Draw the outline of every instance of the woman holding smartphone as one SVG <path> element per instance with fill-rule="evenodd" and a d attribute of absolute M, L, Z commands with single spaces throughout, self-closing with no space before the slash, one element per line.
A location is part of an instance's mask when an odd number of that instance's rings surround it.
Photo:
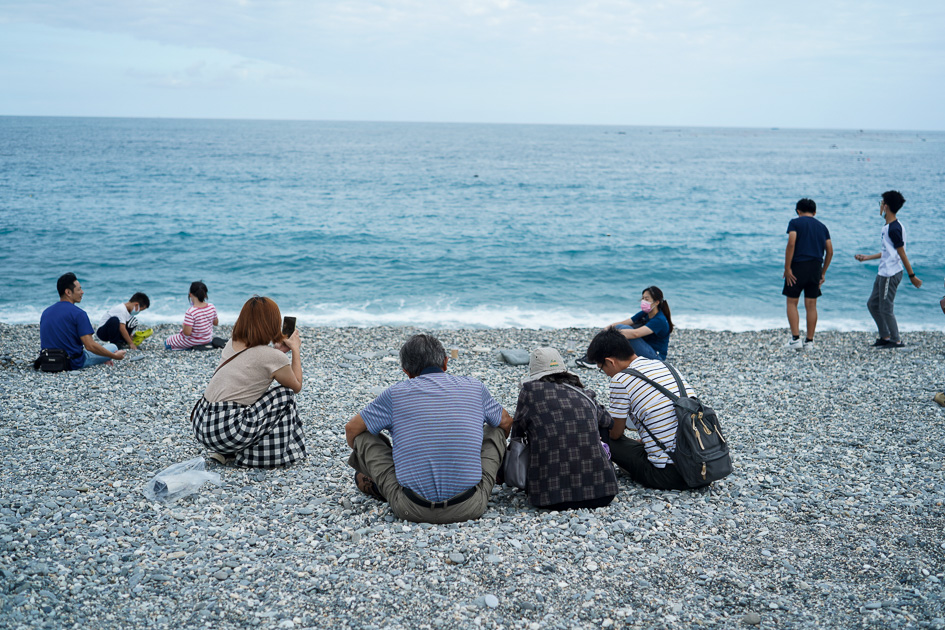
<path fill-rule="evenodd" d="M 221 361 L 210 381 L 203 396 L 195 405 L 191 417 L 196 440 L 211 450 L 209 457 L 221 463 L 232 461 L 241 466 L 269 468 L 293 463 L 306 455 L 302 425 L 297 412 L 295 396 L 302 388 L 302 376 L 299 333 L 293 330 L 288 337 L 282 332 L 280 310 L 271 298 L 255 296 L 244 304 L 233 330 L 231 339 L 223 349 Z M 269 388 L 274 380 L 278 386 Z M 286 354 L 291 351 L 291 360 Z"/>

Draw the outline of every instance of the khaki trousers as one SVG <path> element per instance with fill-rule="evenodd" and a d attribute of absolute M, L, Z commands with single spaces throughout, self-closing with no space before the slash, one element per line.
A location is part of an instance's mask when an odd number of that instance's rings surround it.
<path fill-rule="evenodd" d="M 479 518 L 485 511 L 495 483 L 496 475 L 502 463 L 506 448 L 505 433 L 499 428 L 485 425 L 481 452 L 483 477 L 476 487 L 476 493 L 464 502 L 443 508 L 429 508 L 418 505 L 408 498 L 396 478 L 391 445 L 386 438 L 365 432 L 355 438 L 354 447 L 348 461 L 349 465 L 357 471 L 372 478 L 398 518 L 413 522 L 444 523 L 460 522 Z"/>

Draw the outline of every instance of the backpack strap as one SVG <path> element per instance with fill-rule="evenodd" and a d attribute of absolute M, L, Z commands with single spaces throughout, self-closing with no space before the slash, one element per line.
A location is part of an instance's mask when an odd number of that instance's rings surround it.
<path fill-rule="evenodd" d="M 236 353 L 224 361 L 218 366 L 211 377 L 212 378 L 221 368 L 234 359 L 240 354 L 244 352 L 249 349 L 248 347 Z M 193 417 L 197 407 L 202 399 L 203 401 L 204 399 L 203 395 L 195 404 L 191 411 L 190 418 L 191 422 L 193 422 Z"/>
<path fill-rule="evenodd" d="M 688 397 L 687 390 L 682 381 L 681 377 L 676 369 L 670 364 L 664 361 L 662 362 L 667 368 L 673 376 L 677 384 L 678 390 L 680 392 L 679 397 Z"/>
<path fill-rule="evenodd" d="M 674 394 L 663 386 L 657 383 L 637 370 L 630 368 L 625 369 L 622 372 L 638 378 L 646 382 L 651 385 L 669 398 L 672 402 L 676 402 L 681 397 L 688 396 L 686 387 L 685 387 L 679 374 L 672 365 L 664 361 L 660 361 L 669 371 L 676 381 L 677 387 L 680 394 Z"/>
<path fill-rule="evenodd" d="M 622 371 L 622 372 L 640 379 L 654 387 L 668 398 L 675 404 L 680 397 L 635 369 L 628 368 Z M 669 449 L 657 438 L 645 423 L 646 422 L 639 422 L 661 450 L 668 455 L 670 455 Z M 680 392 L 686 395 L 686 390 L 677 371 L 672 366 L 665 362 L 662 362 L 669 370 L 676 380 Z"/>
<path fill-rule="evenodd" d="M 583 396 L 591 405 L 595 412 L 595 420 L 599 423 L 600 419 L 600 415 L 601 408 L 585 391 L 580 388 L 570 385 L 566 383 L 560 383 L 563 385 L 577 392 Z"/>
<path fill-rule="evenodd" d="M 240 351 L 235 353 L 235 354 L 226 360 L 221 363 L 216 369 L 211 377 L 215 375 L 219 370 L 238 356 L 242 353 L 249 349 L 249 346 Z"/>

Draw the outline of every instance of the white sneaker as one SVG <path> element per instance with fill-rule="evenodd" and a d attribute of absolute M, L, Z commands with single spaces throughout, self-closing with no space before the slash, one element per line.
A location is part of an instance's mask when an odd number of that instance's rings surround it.
<path fill-rule="evenodd" d="M 783 348 L 797 350 L 795 351 L 800 351 L 804 349 L 804 340 L 799 338 L 797 339 L 793 339 L 784 344 Z"/>

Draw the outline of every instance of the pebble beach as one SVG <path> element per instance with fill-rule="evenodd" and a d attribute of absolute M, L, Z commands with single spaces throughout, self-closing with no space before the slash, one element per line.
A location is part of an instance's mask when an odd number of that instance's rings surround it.
<path fill-rule="evenodd" d="M 397 520 L 385 505 L 356 492 L 342 426 L 380 391 L 403 378 L 395 353 L 416 329 L 405 328 L 301 328 L 304 387 L 296 401 L 305 426 L 308 458 L 287 469 L 253 470 L 207 463 L 223 480 L 169 505 L 146 500 L 141 490 L 147 481 L 171 464 L 206 454 L 192 436 L 188 416 L 219 361 L 220 351 L 165 352 L 161 340 L 178 328 L 160 325 L 135 360 L 59 374 L 36 373 L 30 365 L 39 348 L 38 325 L 0 325 L 0 628 L 945 628 L 945 412 L 931 398 L 945 387 L 945 333 L 909 332 L 904 350 L 871 350 L 871 332 L 822 332 L 811 350 L 784 350 L 785 330 L 735 333 L 677 329 L 668 357 L 719 416 L 732 449 L 735 472 L 708 489 L 686 492 L 649 490 L 618 472 L 619 494 L 609 507 L 594 511 L 550 512 L 533 509 L 521 492 L 498 485 L 486 514 L 478 521 L 447 525 L 420 525 Z M 520 380 L 528 369 L 502 363 L 499 349 L 554 346 L 573 364 L 596 331 L 588 329 L 432 330 L 458 357 L 449 362 L 450 372 L 477 377 L 512 414 Z M 597 370 L 572 369 L 606 400 L 607 377 Z"/>

